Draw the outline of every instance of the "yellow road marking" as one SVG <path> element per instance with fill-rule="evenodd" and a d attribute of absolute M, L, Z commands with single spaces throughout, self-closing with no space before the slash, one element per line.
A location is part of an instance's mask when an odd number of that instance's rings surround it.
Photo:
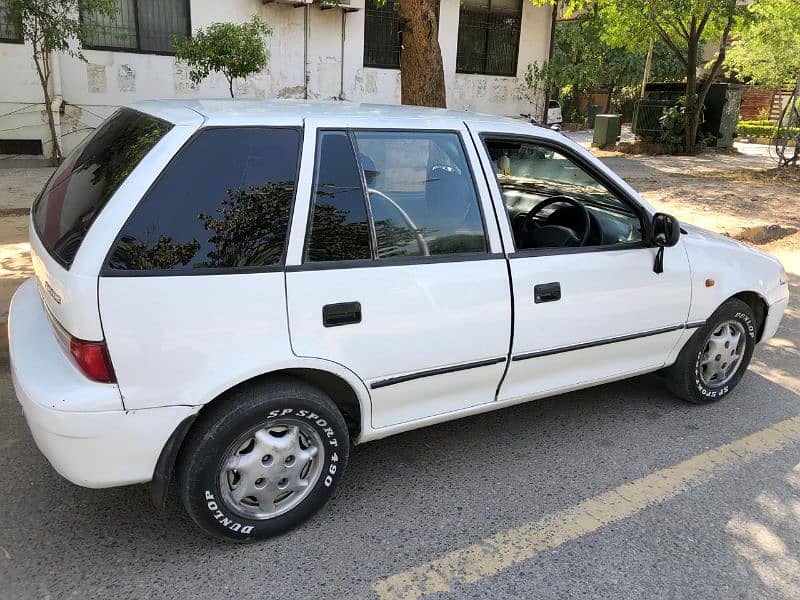
<path fill-rule="evenodd" d="M 584 501 L 574 506 L 547 516 L 540 520 L 492 535 L 483 541 L 449 553 L 439 558 L 376 582 L 372 588 L 382 600 L 419 598 L 425 595 L 451 591 L 454 584 L 475 582 L 533 557 L 537 554 L 596 531 L 608 524 L 622 520 L 648 507 L 665 501 L 691 488 L 701 485 L 721 473 L 750 462 L 800 440 L 800 415 L 783 421 L 728 444 L 723 445 Z"/>

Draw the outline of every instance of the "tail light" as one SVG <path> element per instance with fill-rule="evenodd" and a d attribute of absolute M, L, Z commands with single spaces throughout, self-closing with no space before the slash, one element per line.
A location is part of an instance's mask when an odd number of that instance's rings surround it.
<path fill-rule="evenodd" d="M 70 336 L 69 345 L 69 349 L 72 356 L 81 370 L 88 378 L 98 382 L 107 383 L 116 383 L 116 378 L 105 341 L 98 342 L 81 340 Z"/>
<path fill-rule="evenodd" d="M 116 383 L 116 377 L 105 340 L 101 341 L 85 341 L 72 336 L 58 321 L 52 314 L 43 301 L 46 312 L 59 342 L 66 352 L 70 354 L 83 374 L 91 380 L 104 383 Z"/>

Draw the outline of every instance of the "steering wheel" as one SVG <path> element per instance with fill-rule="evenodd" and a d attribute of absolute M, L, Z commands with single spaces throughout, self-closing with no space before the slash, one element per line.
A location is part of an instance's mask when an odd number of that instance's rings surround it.
<path fill-rule="evenodd" d="M 527 215 L 522 225 L 523 229 L 529 236 L 533 243 L 533 247 L 565 247 L 584 246 L 588 240 L 591 229 L 591 221 L 589 212 L 583 204 L 574 198 L 564 195 L 557 195 L 546 199 L 533 207 Z M 574 229 L 561 225 L 544 225 L 540 226 L 535 222 L 535 218 L 544 208 L 557 203 L 568 204 L 578 209 L 582 216 L 583 230 L 581 237 Z"/>
<path fill-rule="evenodd" d="M 380 198 L 397 211 L 406 225 L 414 232 L 415 239 L 420 251 L 423 256 L 430 256 L 430 250 L 427 242 L 421 234 L 420 230 L 402 207 L 395 201 L 387 195 L 380 191 L 372 188 L 368 188 L 368 192 L 370 199 L 374 197 Z"/>

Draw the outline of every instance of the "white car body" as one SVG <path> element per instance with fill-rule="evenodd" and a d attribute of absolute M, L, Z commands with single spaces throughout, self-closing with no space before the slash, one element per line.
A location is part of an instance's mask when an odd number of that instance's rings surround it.
<path fill-rule="evenodd" d="M 23 284 L 12 300 L 9 321 L 11 368 L 17 396 L 39 448 L 58 472 L 74 483 L 94 488 L 152 481 L 160 457 L 182 423 L 231 388 L 260 375 L 286 371 L 346 386 L 359 407 L 357 444 L 436 423 L 660 369 L 673 363 L 694 329 L 728 298 L 746 292 L 763 303 L 765 318 L 759 342 L 774 335 L 788 302 L 788 284 L 777 259 L 730 240 L 688 226 L 676 245 L 664 251 L 664 273 L 652 272 L 657 247 L 591 252 L 526 255 L 517 252 L 492 162 L 480 140 L 483 134 L 518 136 L 557 145 L 603 176 L 651 218 L 655 210 L 608 167 L 559 133 L 518 121 L 451 111 L 356 105 L 213 100 L 140 102 L 132 108 L 175 124 L 122 183 L 94 221 L 68 270 L 49 254 L 31 224 L 31 250 L 36 276 Z M 320 268 L 304 264 L 303 247 L 309 215 L 318 129 L 448 130 L 459 134 L 471 168 L 485 222 L 489 252 L 479 260 L 413 260 L 348 268 Z M 302 153 L 285 258 L 276 268 L 220 275 L 130 277 L 101 275 L 103 264 L 121 229 L 154 181 L 188 140 L 204 127 L 278 126 L 302 128 Z M 58 326 L 81 340 L 106 340 L 117 383 L 90 381 L 56 340 Z M 322 305 L 359 300 L 364 320 L 348 327 L 325 327 L 319 318 Z M 531 299 L 534 284 L 561 281 L 562 300 L 536 305 Z"/>

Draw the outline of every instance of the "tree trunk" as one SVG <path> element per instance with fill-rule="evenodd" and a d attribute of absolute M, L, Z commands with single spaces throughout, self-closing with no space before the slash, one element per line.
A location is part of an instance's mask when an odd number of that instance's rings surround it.
<path fill-rule="evenodd" d="M 43 93 L 44 102 L 52 144 L 51 155 L 51 159 L 56 165 L 60 165 L 63 160 L 63 156 L 57 134 L 51 106 L 52 102 L 49 92 L 49 86 L 50 70 L 45 58 L 41 60 L 34 54 L 34 60 Z"/>
<path fill-rule="evenodd" d="M 696 103 L 697 61 L 699 40 L 693 31 L 688 42 L 687 59 L 687 64 L 686 68 L 687 72 L 685 110 L 685 152 L 692 152 L 694 149 L 699 121 L 699 108 Z"/>
<path fill-rule="evenodd" d="M 441 52 L 438 41 L 438 26 L 436 14 L 431 0 L 399 0 L 399 14 L 402 25 L 401 82 L 401 104 L 446 108 L 446 93 Z"/>
<path fill-rule="evenodd" d="M 229 90 L 231 98 L 234 98 L 233 85 L 233 79 L 232 77 L 228 77 L 229 85 Z"/>

